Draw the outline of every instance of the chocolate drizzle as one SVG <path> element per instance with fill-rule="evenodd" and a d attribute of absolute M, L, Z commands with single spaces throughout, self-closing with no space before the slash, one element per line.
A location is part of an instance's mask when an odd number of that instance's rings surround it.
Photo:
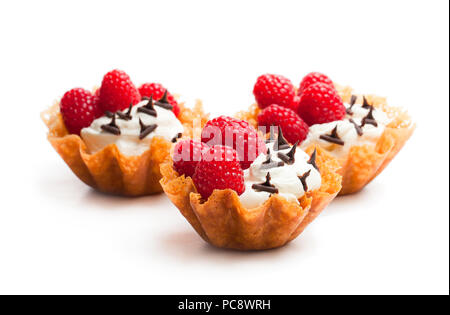
<path fill-rule="evenodd" d="M 273 168 L 285 166 L 283 161 L 273 161 L 271 156 L 271 152 L 269 148 L 267 154 L 266 159 L 262 164 L 260 168 L 262 170 L 270 169 Z"/>
<path fill-rule="evenodd" d="M 121 133 L 120 129 L 116 124 L 116 115 L 114 114 L 113 113 L 111 122 L 109 124 L 101 125 L 101 129 L 105 131 L 106 132 L 116 135 L 120 135 Z"/>
<path fill-rule="evenodd" d="M 157 124 L 145 125 L 140 118 L 139 119 L 140 128 L 140 132 L 139 139 L 141 140 L 143 139 L 157 128 Z"/>
<path fill-rule="evenodd" d="M 308 186 L 306 180 L 309 175 L 310 175 L 311 171 L 312 170 L 308 170 L 308 171 L 303 174 L 304 175 L 298 176 L 298 177 L 302 184 L 304 192 L 308 191 Z"/>
<path fill-rule="evenodd" d="M 108 111 L 108 110 L 104 112 L 104 115 L 109 118 L 112 118 L 114 115 L 114 113 L 110 111 Z"/>
<path fill-rule="evenodd" d="M 288 149 L 290 148 L 289 142 L 284 138 L 281 127 L 279 125 L 278 127 L 278 133 L 276 142 L 274 146 L 274 149 L 277 151 Z"/>
<path fill-rule="evenodd" d="M 119 118 L 127 121 L 132 119 L 131 112 L 133 104 L 131 103 L 129 106 L 128 110 L 124 113 L 119 111 L 116 113 L 118 117 Z"/>
<path fill-rule="evenodd" d="M 289 165 L 291 165 L 295 163 L 295 155 L 298 143 L 298 140 L 293 146 L 290 151 L 286 154 L 282 152 L 278 152 L 278 157 L 284 162 Z"/>
<path fill-rule="evenodd" d="M 272 161 L 271 156 L 271 152 L 269 148 L 266 155 L 266 160 L 261 164 L 270 164 Z"/>
<path fill-rule="evenodd" d="M 320 139 L 339 145 L 344 145 L 344 141 L 341 139 L 337 133 L 337 124 L 334 129 L 332 131 L 330 135 L 322 135 L 321 134 Z"/>
<path fill-rule="evenodd" d="M 365 96 L 363 96 L 363 103 L 362 108 L 367 109 L 373 106 L 369 104 Z"/>
<path fill-rule="evenodd" d="M 270 182 L 271 179 L 270 172 L 266 174 L 266 180 L 264 183 L 258 184 L 253 184 L 251 188 L 258 192 L 267 192 L 272 194 L 276 194 L 278 193 L 278 189 L 272 184 Z"/>
<path fill-rule="evenodd" d="M 167 89 L 166 89 L 161 99 L 160 99 L 153 104 L 155 105 L 164 108 L 164 109 L 173 110 L 173 107 L 168 100 L 167 95 Z"/>
<path fill-rule="evenodd" d="M 363 131 L 361 127 L 361 126 L 358 125 L 353 119 L 349 119 L 349 122 L 353 124 L 358 135 L 358 136 L 362 136 L 363 135 Z"/>
<path fill-rule="evenodd" d="M 373 113 L 374 107 L 369 105 L 370 107 L 368 114 L 362 119 L 361 127 L 365 126 L 367 124 L 371 124 L 376 127 L 378 126 L 378 124 L 373 116 Z"/>
<path fill-rule="evenodd" d="M 275 131 L 274 133 L 275 126 L 271 125 L 269 129 L 270 129 L 269 139 L 268 139 L 265 141 L 267 145 L 268 144 L 274 142 L 276 140 L 275 135 Z"/>
<path fill-rule="evenodd" d="M 182 133 L 179 133 L 171 139 L 172 144 L 173 143 L 178 142 L 176 141 L 182 137 Z"/>
<path fill-rule="evenodd" d="M 357 98 L 357 96 L 356 95 L 352 95 L 351 97 L 350 104 L 349 102 L 350 106 L 350 107 L 346 109 L 346 113 L 349 115 L 353 115 L 352 107 L 355 105 Z"/>
<path fill-rule="evenodd" d="M 316 163 L 316 160 L 317 152 L 316 148 L 315 148 L 311 156 L 310 155 L 310 159 L 306 162 L 311 165 L 318 171 L 319 171 L 319 169 Z"/>
<path fill-rule="evenodd" d="M 152 95 L 150 98 L 146 98 L 144 99 L 148 100 L 147 104 L 138 108 L 137 111 L 137 112 L 141 112 L 154 117 L 157 117 L 157 113 L 153 105 L 153 100 Z"/>

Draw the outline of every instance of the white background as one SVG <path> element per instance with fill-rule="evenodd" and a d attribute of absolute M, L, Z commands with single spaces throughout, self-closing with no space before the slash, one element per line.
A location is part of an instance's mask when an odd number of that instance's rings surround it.
<path fill-rule="evenodd" d="M 0 293 L 150 293 L 173 294 L 309 294 L 322 293 L 449 294 L 449 194 L 449 145 L 449 80 L 448 1 L 157 1 L 79 1 L 2 1 L 0 5 L 1 176 L 0 231 Z M 205 106 L 213 115 L 230 114 L 245 108 L 253 102 L 252 89 L 257 75 L 268 72 L 283 74 L 297 84 L 309 71 L 323 71 L 338 83 L 353 85 L 359 92 L 388 96 L 390 103 L 407 107 L 419 126 L 411 140 L 384 173 L 359 194 L 338 199 L 296 240 L 284 248 L 269 251 L 244 253 L 215 249 L 204 243 L 164 195 L 133 199 L 106 196 L 89 189 L 75 177 L 46 140 L 46 129 L 38 114 L 70 88 L 99 86 L 103 74 L 114 68 L 126 70 L 136 83 L 158 81 L 187 99 L 202 98 Z"/>

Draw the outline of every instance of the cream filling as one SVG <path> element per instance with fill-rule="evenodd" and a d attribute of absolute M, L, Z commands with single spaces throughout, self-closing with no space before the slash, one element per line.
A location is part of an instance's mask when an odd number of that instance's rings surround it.
<path fill-rule="evenodd" d="M 377 127 L 369 123 L 364 124 L 361 128 L 362 135 L 358 134 L 355 124 L 361 126 L 363 120 L 369 113 L 369 109 L 365 108 L 360 104 L 356 104 L 351 107 L 352 114 L 347 114 L 344 120 L 321 124 L 313 125 L 309 127 L 309 132 L 307 137 L 302 143 L 300 147 L 304 149 L 313 144 L 315 144 L 325 149 L 335 157 L 340 158 L 344 157 L 349 151 L 351 147 L 367 145 L 375 146 L 378 140 L 384 131 L 386 126 L 390 121 L 386 114 L 382 111 L 374 108 L 372 112 L 373 117 L 377 123 Z M 345 143 L 342 145 L 333 143 L 320 138 L 323 135 L 330 135 L 335 127 L 337 127 L 337 135 Z M 345 104 L 346 108 L 350 108 L 350 104 Z M 351 119 L 355 122 L 353 123 L 349 120 Z"/>
<path fill-rule="evenodd" d="M 297 148 L 295 155 L 295 161 L 292 165 L 284 164 L 284 166 L 267 169 L 262 168 L 267 158 L 267 154 L 260 154 L 255 161 L 251 164 L 250 168 L 244 171 L 245 191 L 240 197 L 241 203 L 247 208 L 254 208 L 263 204 L 271 196 L 271 192 L 257 191 L 251 187 L 255 184 L 260 184 L 266 181 L 267 172 L 271 177 L 270 183 L 278 189 L 278 194 L 287 200 L 298 203 L 298 199 L 305 195 L 305 191 L 303 185 L 299 177 L 310 171 L 310 175 L 306 177 L 305 181 L 307 185 L 307 191 L 311 191 L 320 188 L 321 184 L 321 174 L 307 161 L 311 158 L 299 148 Z M 276 155 L 280 152 L 287 154 L 291 149 L 274 151 L 274 143 L 266 145 L 269 149 L 273 163 L 277 163 L 283 161 Z"/>
<path fill-rule="evenodd" d="M 143 101 L 133 106 L 131 113 L 132 120 L 124 120 L 116 117 L 116 124 L 120 130 L 121 135 L 116 135 L 102 130 L 101 126 L 111 123 L 111 117 L 103 116 L 95 120 L 89 127 L 82 129 L 81 136 L 90 152 L 94 153 L 99 151 L 110 144 L 115 144 L 121 153 L 128 156 L 138 156 L 142 154 L 150 148 L 150 143 L 154 137 L 161 137 L 170 142 L 178 133 L 182 133 L 184 129 L 182 124 L 175 116 L 172 111 L 155 105 L 154 108 L 157 114 L 156 117 L 137 111 L 138 108 L 147 104 L 147 101 Z M 157 128 L 142 139 L 139 138 L 141 130 L 141 126 L 139 120 L 141 120 L 143 124 L 148 125 L 156 124 Z"/>

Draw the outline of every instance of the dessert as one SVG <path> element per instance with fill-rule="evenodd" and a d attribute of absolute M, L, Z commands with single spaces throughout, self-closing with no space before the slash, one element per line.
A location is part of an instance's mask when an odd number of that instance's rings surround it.
<path fill-rule="evenodd" d="M 257 102 L 247 111 L 238 113 L 237 117 L 245 120 L 254 126 L 265 127 L 272 125 L 280 126 L 289 130 L 289 143 L 299 142 L 299 146 L 303 149 L 313 146 L 318 146 L 337 159 L 341 166 L 339 172 L 343 177 L 341 195 L 353 193 L 362 189 L 384 169 L 400 150 L 413 133 L 415 126 L 406 112 L 398 108 L 388 106 L 385 98 L 369 95 L 359 95 L 354 93 L 350 87 L 345 87 L 335 84 L 324 74 L 313 72 L 304 77 L 298 89 L 284 77 L 271 74 L 264 75 L 259 77 L 253 91 Z M 266 97 L 260 105 L 261 95 L 271 95 L 270 104 Z M 281 77 L 284 81 L 283 86 L 277 83 L 276 77 Z M 272 86 L 269 82 L 275 82 Z"/>
<path fill-rule="evenodd" d="M 174 147 L 172 159 L 162 164 L 161 169 L 162 176 L 161 184 L 166 194 L 202 238 L 213 245 L 218 247 L 242 250 L 259 250 L 280 247 L 294 239 L 312 222 L 337 194 L 341 187 L 341 176 L 336 172 L 339 166 L 337 161 L 321 149 L 308 148 L 308 154 L 300 149 L 297 144 L 289 145 L 280 127 L 276 135 L 273 129 L 270 137 L 267 141 L 247 122 L 229 117 L 222 116 L 207 122 L 202 132 L 201 141 L 193 140 L 182 140 Z"/>
<path fill-rule="evenodd" d="M 75 174 L 86 184 L 102 192 L 128 196 L 148 195 L 162 191 L 159 181 L 161 177 L 160 164 L 167 159 L 172 145 L 183 137 L 192 137 L 195 126 L 201 127 L 207 120 L 199 100 L 192 110 L 179 102 L 159 83 L 145 83 L 137 89 L 125 71 L 113 70 L 104 76 L 101 86 L 93 92 L 78 87 L 65 93 L 61 100 L 42 113 L 42 118 L 49 129 L 48 140 Z"/>

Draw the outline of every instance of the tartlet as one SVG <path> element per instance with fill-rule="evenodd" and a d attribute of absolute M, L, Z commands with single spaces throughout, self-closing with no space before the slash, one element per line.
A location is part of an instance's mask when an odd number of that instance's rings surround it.
<path fill-rule="evenodd" d="M 160 182 L 166 194 L 199 235 L 207 242 L 217 247 L 240 250 L 261 250 L 275 248 L 282 246 L 294 239 L 311 223 L 332 200 L 341 189 L 341 177 L 337 172 L 340 163 L 318 147 L 316 157 L 316 163 L 320 171 L 322 182 L 320 189 L 308 192 L 296 202 L 288 201 L 277 194 L 272 194 L 268 200 L 256 208 L 248 209 L 243 206 L 237 193 L 230 189 L 215 190 L 207 200 L 203 200 L 196 188 L 192 178 L 182 175 L 180 176 L 174 168 L 172 160 L 165 162 L 161 165 L 161 172 L 163 177 Z M 311 155 L 314 150 L 313 146 L 306 151 Z"/>
<path fill-rule="evenodd" d="M 69 134 L 64 124 L 59 108 L 59 101 L 41 114 L 42 119 L 49 129 L 47 139 L 78 178 L 91 187 L 104 193 L 127 196 L 140 196 L 163 192 L 159 180 L 161 179 L 160 166 L 168 157 L 172 143 L 162 138 L 156 137 L 152 139 L 149 150 L 138 156 L 127 156 L 120 152 L 115 144 L 111 144 L 92 154 L 88 150 L 83 140 L 79 135 Z M 201 100 L 191 109 L 185 107 L 183 103 L 179 104 L 180 108 L 180 113 L 178 117 L 184 128 L 183 137 L 192 137 L 194 132 L 193 126 L 202 126 L 207 120 L 207 116 L 203 111 Z"/>
<path fill-rule="evenodd" d="M 389 123 L 385 127 L 383 132 L 374 145 L 356 145 L 351 147 L 349 151 L 344 157 L 336 157 L 341 167 L 338 173 L 342 175 L 342 188 L 338 195 L 344 195 L 354 193 L 359 191 L 372 181 L 379 174 L 380 174 L 401 149 L 413 133 L 415 126 L 406 111 L 396 107 L 392 107 L 388 105 L 385 98 L 373 95 L 355 95 L 352 88 L 347 86 L 342 86 L 334 84 L 340 96 L 345 103 L 349 103 L 353 95 L 355 101 L 362 103 L 364 97 L 369 104 L 385 113 L 389 119 Z M 256 128 L 258 124 L 257 118 L 261 110 L 255 103 L 246 111 L 242 111 L 236 114 L 236 117 L 247 121 Z"/>

